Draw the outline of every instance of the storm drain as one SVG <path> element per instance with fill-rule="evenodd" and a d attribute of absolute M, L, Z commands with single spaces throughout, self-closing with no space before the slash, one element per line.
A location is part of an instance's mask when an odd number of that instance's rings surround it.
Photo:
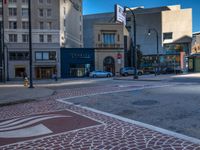
<path fill-rule="evenodd" d="M 158 104 L 158 101 L 152 100 L 139 100 L 141 101 L 136 101 L 131 104 L 141 106 L 146 106 Z"/>

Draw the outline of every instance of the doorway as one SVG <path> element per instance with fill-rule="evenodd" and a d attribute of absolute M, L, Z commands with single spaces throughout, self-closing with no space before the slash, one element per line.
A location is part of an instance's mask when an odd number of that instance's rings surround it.
<path fill-rule="evenodd" d="M 113 57 L 109 56 L 105 58 L 103 64 L 105 72 L 106 71 L 113 72 L 111 73 L 115 74 L 115 61 Z"/>

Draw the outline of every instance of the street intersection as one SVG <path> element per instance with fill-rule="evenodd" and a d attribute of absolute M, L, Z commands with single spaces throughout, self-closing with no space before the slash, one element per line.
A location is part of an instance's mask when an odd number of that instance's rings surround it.
<path fill-rule="evenodd" d="M 121 80 L 114 80 L 111 79 L 99 81 L 91 84 L 84 84 L 68 86 L 63 84 L 63 88 L 54 86 L 50 89 L 56 90 L 54 94 L 40 98 L 36 98 L 36 101 L 12 105 L 1 107 L 0 112 L 0 149 L 70 149 L 75 150 L 92 149 L 114 149 L 118 150 L 121 149 L 148 150 L 161 149 L 165 150 L 176 149 L 192 149 L 196 150 L 200 149 L 200 141 L 197 139 L 167 130 L 151 125 L 125 118 L 121 116 L 109 113 L 108 113 L 111 109 L 109 102 L 105 103 L 106 97 L 112 101 L 117 97 L 124 98 L 124 104 L 129 92 L 140 92 L 144 90 L 149 90 L 175 87 L 183 83 L 159 81 L 153 82 Z M 101 111 L 99 100 L 104 101 L 104 108 L 109 110 L 105 111 Z M 89 103 L 89 106 L 95 106 L 94 109 L 85 104 L 85 102 Z M 95 108 L 99 105 L 99 111 Z"/>

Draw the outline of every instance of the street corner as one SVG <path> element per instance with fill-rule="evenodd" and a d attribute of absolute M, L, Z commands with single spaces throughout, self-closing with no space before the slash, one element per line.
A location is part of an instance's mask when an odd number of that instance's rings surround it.
<path fill-rule="evenodd" d="M 82 129 L 95 126 L 101 124 L 101 123 L 89 118 L 71 111 L 67 110 L 63 110 L 61 111 L 57 111 L 49 113 L 37 114 L 24 117 L 20 117 L 2 121 L 0 123 L 0 147 L 7 145 L 13 144 L 15 143 L 27 141 L 45 137 L 47 136 L 51 136 L 59 134 L 66 132 Z"/>
<path fill-rule="evenodd" d="M 30 88 L 20 87 L 14 87 L 11 86 L 7 87 L 1 87 L 0 90 L 0 106 L 2 105 L 11 104 L 20 103 L 22 100 L 23 102 L 32 100 L 41 98 L 46 97 L 53 95 L 55 91 L 47 88 L 36 87 L 31 89 Z"/>

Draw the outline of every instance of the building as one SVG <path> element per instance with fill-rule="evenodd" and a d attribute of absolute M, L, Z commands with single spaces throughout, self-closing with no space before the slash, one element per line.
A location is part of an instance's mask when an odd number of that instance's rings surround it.
<path fill-rule="evenodd" d="M 137 48 L 141 50 L 143 54 L 143 58 L 142 67 L 148 70 L 153 69 L 157 65 L 156 57 L 159 53 L 159 62 L 162 67 L 181 67 L 183 70 L 185 67 L 185 56 L 189 55 L 191 49 L 192 29 L 192 9 L 181 9 L 180 5 L 176 5 L 174 6 L 169 6 L 154 8 L 147 8 L 141 7 L 131 8 L 135 15 L 136 19 L 136 43 Z M 103 14 L 97 14 L 84 16 L 84 25 L 86 24 L 88 26 L 84 26 L 84 34 L 88 36 L 84 39 L 84 43 L 86 47 L 91 47 L 92 43 L 91 42 L 94 38 L 93 30 L 92 26 L 96 23 L 105 23 L 114 22 L 114 13 L 107 13 Z M 133 40 L 133 17 L 131 12 L 127 10 L 127 14 L 126 21 L 127 19 L 126 27 L 129 33 Z M 156 39 L 158 33 L 158 54 L 157 53 L 157 47 Z M 147 35 L 150 28 L 151 36 Z"/>
<path fill-rule="evenodd" d="M 100 70 L 109 71 L 116 75 L 119 73 L 120 68 L 124 67 L 125 61 L 125 52 L 127 49 L 129 41 L 129 34 L 123 24 L 109 23 L 96 23 L 93 27 L 93 35 L 94 39 L 93 40 L 93 47 L 95 47 L 95 68 L 96 70 Z"/>
<path fill-rule="evenodd" d="M 189 64 L 188 68 L 190 72 L 200 72 L 200 32 L 197 32 L 193 34 L 192 47 L 191 55 L 189 56 L 188 60 Z"/>
<path fill-rule="evenodd" d="M 90 48 L 61 48 L 61 76 L 62 78 L 75 77 L 83 77 L 88 76 L 91 71 L 95 70 L 95 53 L 94 49 Z"/>
<path fill-rule="evenodd" d="M 33 61 L 33 78 L 38 79 L 46 79 L 51 78 L 53 73 L 57 73 L 57 76 L 60 77 L 60 48 L 63 47 L 83 47 L 82 5 L 82 0 L 31 0 L 32 25 Z M 25 71 L 29 75 L 29 53 L 28 16 L 28 0 L 9 0 L 4 6 L 4 19 L 5 35 L 6 55 L 5 55 L 8 60 L 6 59 L 7 64 L 6 67 L 8 73 L 10 73 L 6 75 L 11 79 L 20 79 Z M 0 16 L 1 21 L 3 16 Z"/>

